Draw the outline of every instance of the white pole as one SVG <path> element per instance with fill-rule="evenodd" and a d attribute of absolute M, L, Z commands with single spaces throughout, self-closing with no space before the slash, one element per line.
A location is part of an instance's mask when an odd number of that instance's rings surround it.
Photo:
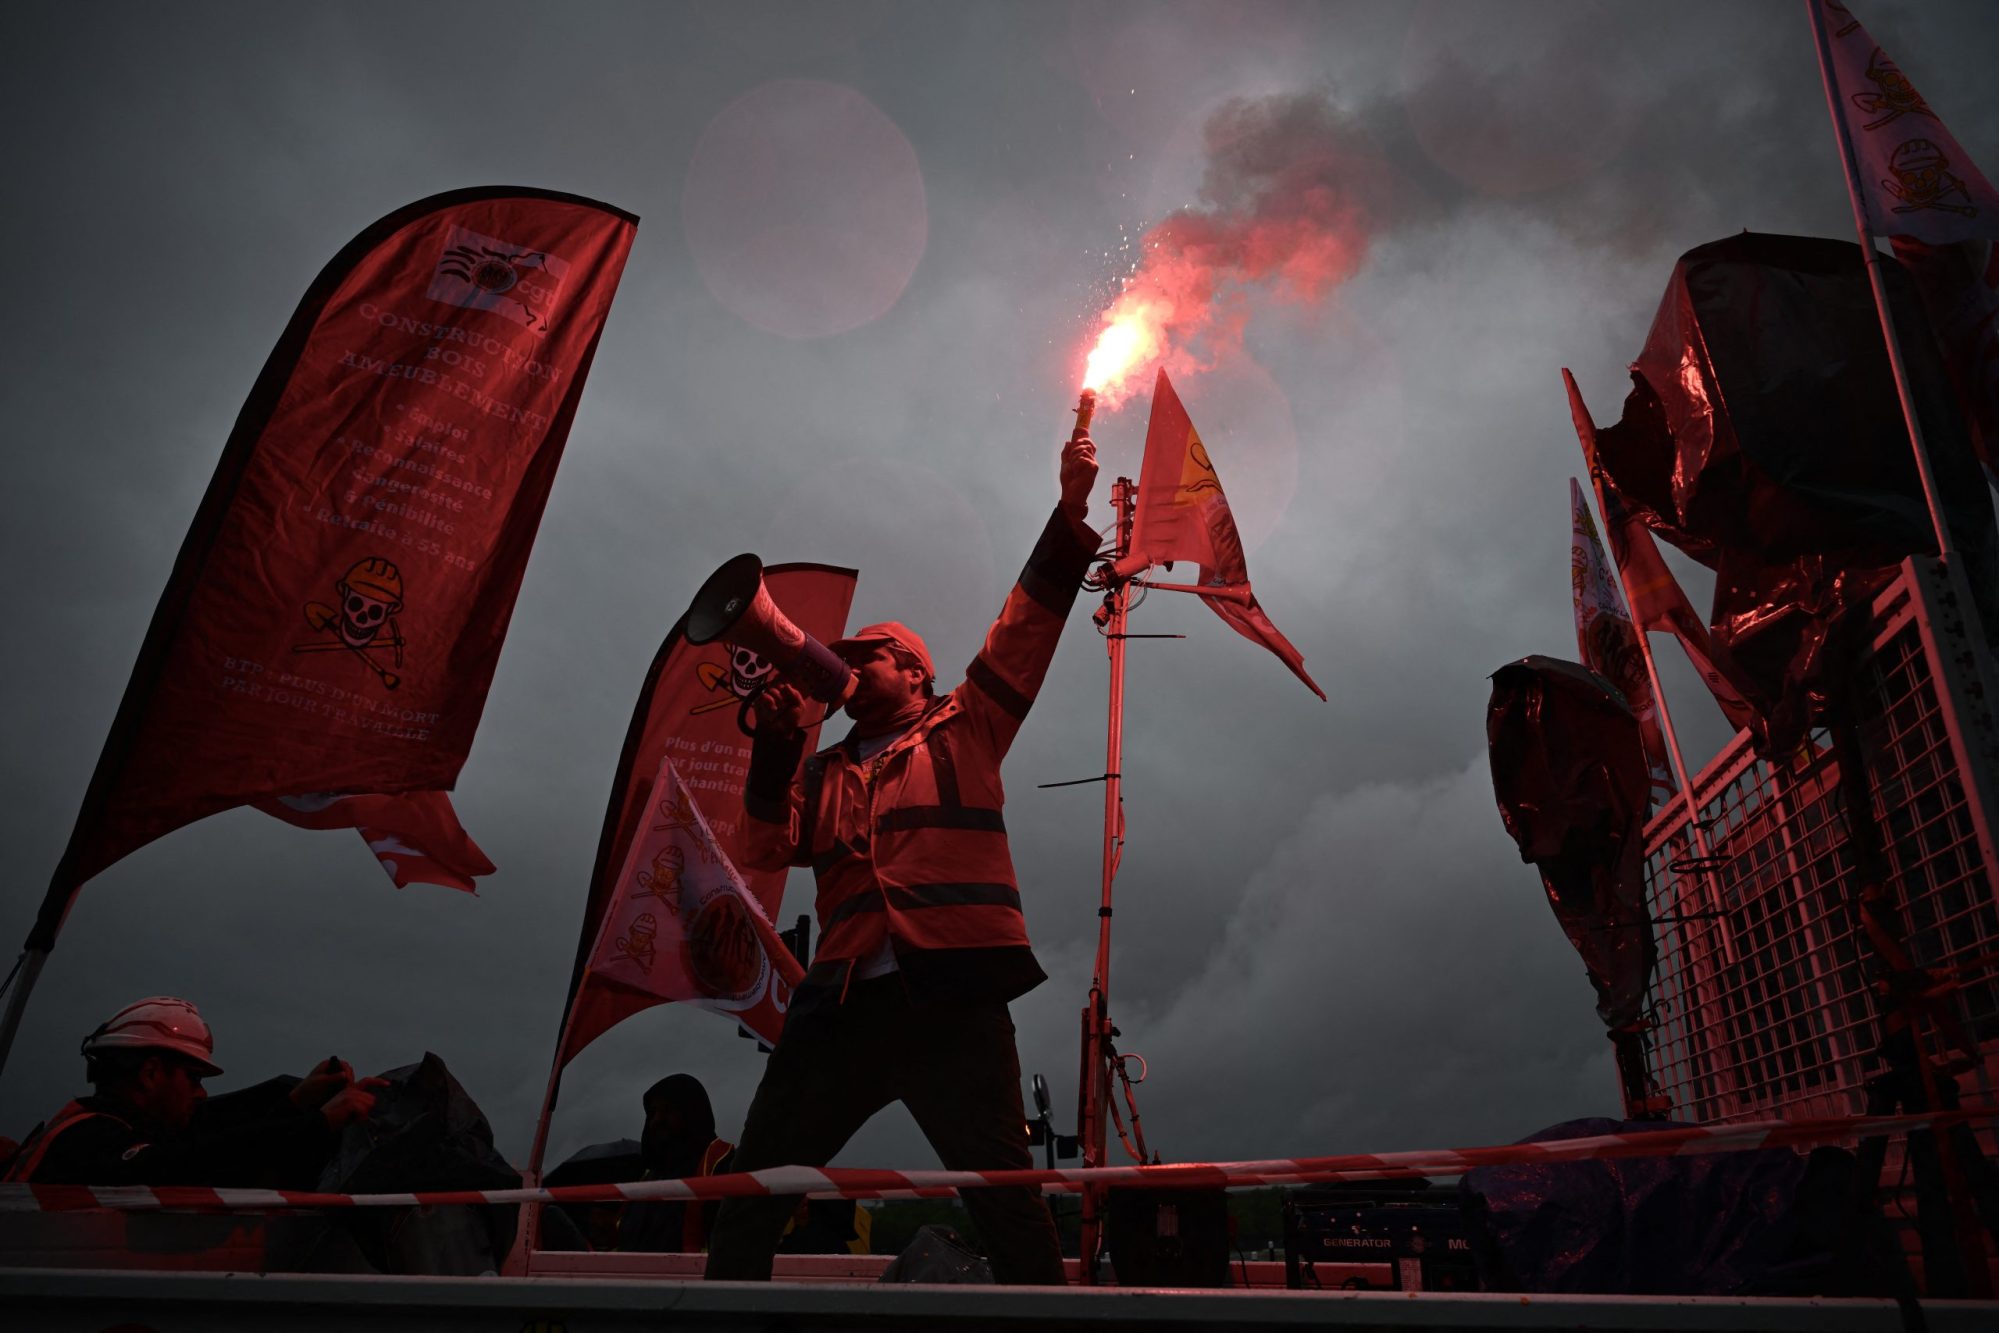
<path fill-rule="evenodd" d="M 1615 544 L 1610 542 L 1607 516 L 1603 521 L 1608 558 L 1618 576 L 1646 668 L 1668 749 L 1668 756 L 1684 807 L 1699 867 L 1694 876 L 1708 911 L 1722 910 L 1720 890 L 1710 878 L 1711 849 L 1694 798 L 1691 781 L 1656 666 L 1647 630 L 1638 617 L 1637 599 L 1627 574 L 1615 557 Z M 1608 512 L 1595 469 L 1594 426 L 1571 374 L 1565 367 L 1563 376 L 1572 412 L 1572 420 L 1583 453 L 1600 515 Z M 1732 940 L 1725 925 L 1716 930 L 1725 960 L 1735 962 Z"/>
<path fill-rule="evenodd" d="M 1662 729 L 1667 745 L 1673 775 L 1685 804 L 1690 827 L 1700 856 L 1705 859 L 1709 854 L 1704 832 L 1694 805 L 1690 779 L 1676 731 L 1672 722 L 1646 629 L 1636 618 L 1634 595 L 1626 574 L 1613 555 L 1608 557 L 1617 570 L 1628 608 L 1632 610 L 1632 623 L 1646 667 Z M 1598 504 L 1600 511 L 1603 506 L 1599 495 Z"/>
<path fill-rule="evenodd" d="M 1679 789 L 1678 796 L 1685 809 L 1688 829 L 1696 850 L 1697 864 L 1694 880 L 1709 911 L 1721 911 L 1721 894 L 1710 876 L 1712 855 L 1694 796 L 1689 774 L 1667 703 L 1646 628 L 1637 618 L 1636 600 L 1627 575 L 1612 552 L 1605 553 L 1617 571 L 1651 686 L 1655 706 L 1667 744 L 1669 761 Z M 1722 924 L 1717 930 L 1725 956 L 1733 954 L 1728 929 Z M 1596 501 L 1600 512 L 1606 509 L 1599 490 Z M 1627 1118 L 1637 1109 L 1626 1105 Z M 1597 481 L 1592 474 L 1593 489 Z"/>
<path fill-rule="evenodd" d="M 531 1144 L 524 1182 L 528 1188 L 538 1188 L 542 1182 L 544 1157 L 569 1039 L 575 1017 L 575 1003 L 593 973 L 587 963 L 583 973 L 568 998 L 565 1013 Z M 509 1276 L 527 1276 L 532 1254 L 538 1246 L 542 1204 L 523 1203 L 515 1242 L 506 1262 L 504 1273 Z M 607 896 L 590 957 L 595 958 L 610 927 L 616 900 Z"/>

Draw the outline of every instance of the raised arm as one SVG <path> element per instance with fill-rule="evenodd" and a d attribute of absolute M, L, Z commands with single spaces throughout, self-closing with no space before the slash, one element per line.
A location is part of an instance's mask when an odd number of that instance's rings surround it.
<path fill-rule="evenodd" d="M 1061 468 L 1061 501 L 1040 536 L 977 656 L 966 670 L 966 687 L 959 695 L 967 714 L 986 730 L 995 754 L 1005 754 L 1039 691 L 1080 584 L 1100 544 L 1100 536 L 1083 521 L 1097 469 L 1094 444 L 1085 436 L 1070 440 L 1063 449 Z"/>

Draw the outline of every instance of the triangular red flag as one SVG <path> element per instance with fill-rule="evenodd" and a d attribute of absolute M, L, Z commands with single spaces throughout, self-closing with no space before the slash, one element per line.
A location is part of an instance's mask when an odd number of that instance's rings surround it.
<path fill-rule="evenodd" d="M 1162 369 L 1157 376 L 1142 463 L 1130 552 L 1116 564 L 1117 574 L 1134 575 L 1156 564 L 1185 560 L 1201 567 L 1200 586 L 1216 590 L 1201 597 L 1233 630 L 1271 651 L 1323 701 L 1327 695 L 1303 669 L 1303 656 L 1278 629 L 1259 605 L 1250 584 L 1241 540 L 1215 468 L 1193 423 Z"/>
<path fill-rule="evenodd" d="M 1755 710 L 1714 663 L 1710 633 L 1667 566 L 1647 525 L 1623 503 L 1598 464 L 1595 427 L 1572 374 L 1564 367 L 1563 377 L 1577 434 L 1603 516 L 1612 556 L 1632 591 L 1632 614 L 1641 631 L 1672 633 L 1730 724 L 1739 731 L 1750 728 Z"/>
<path fill-rule="evenodd" d="M 1658 705 L 1638 633 L 1625 606 L 1577 480 L 1571 477 L 1572 533 L 1572 601 L 1580 656 L 1583 663 L 1617 688 L 1637 719 L 1654 789 L 1669 794 L 1676 789 L 1660 719 Z"/>
<path fill-rule="evenodd" d="M 730 1017 L 770 1045 L 776 1044 L 792 994 L 805 975 L 726 851 L 668 751 L 646 789 L 647 817 L 626 853 L 588 962 L 558 1057 L 558 1066 L 623 1017 L 661 1003 L 684 1002 Z M 731 794 L 716 792 L 725 804 Z"/>
<path fill-rule="evenodd" d="M 1852 151 L 1852 179 L 1870 231 L 1879 236 L 1908 236 L 1934 246 L 1974 239 L 1999 240 L 1999 195 L 1896 62 L 1878 45 L 1842 0 L 1819 0 L 1810 13 L 1824 35 L 1828 93 Z"/>
<path fill-rule="evenodd" d="M 1999 489 L 1999 243 L 1999 195 L 1919 91 L 1841 0 L 1819 0 L 1812 17 L 1822 32 L 1829 97 L 1852 149 L 1852 181 L 1871 231 L 1890 237 L 1895 252 L 1914 277 L 1988 482 Z"/>
<path fill-rule="evenodd" d="M 731 867 L 741 864 L 746 833 L 742 794 L 751 745 L 737 725 L 740 704 L 769 678 L 770 663 L 749 649 L 723 641 L 694 646 L 676 623 L 658 650 L 639 695 L 616 770 L 588 893 L 556 1063 L 559 1069 L 603 1032 L 634 1013 L 673 1000 L 703 1001 L 758 1031 L 754 1024 L 782 1011 L 782 996 L 767 1010 L 763 1000 L 719 991 L 675 951 L 642 968 L 634 966 L 633 953 L 645 953 L 644 936 L 680 929 L 660 914 L 692 891 L 703 901 L 732 891 L 725 879 L 742 883 L 757 916 L 768 923 L 779 911 L 788 871 L 688 875 L 691 832 L 662 826 L 690 824 L 687 817 L 662 818 L 660 801 L 676 789 L 699 801 L 702 830 Z M 857 578 L 854 569 L 798 562 L 765 567 L 763 582 L 772 600 L 794 624 L 826 644 L 842 637 Z M 742 927 L 749 918 L 720 907 L 714 917 L 699 918 L 704 930 L 728 922 Z M 774 956 L 769 977 L 787 987 L 797 981 Z M 808 730 L 807 746 L 816 744 L 817 724 Z M 655 923 L 637 921 L 649 909 Z"/>

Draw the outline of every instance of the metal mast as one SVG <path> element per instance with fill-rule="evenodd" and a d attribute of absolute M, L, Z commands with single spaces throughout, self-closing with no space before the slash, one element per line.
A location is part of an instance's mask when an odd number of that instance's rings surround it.
<path fill-rule="evenodd" d="M 1126 626 L 1131 583 L 1127 580 L 1108 580 L 1102 617 L 1109 663 L 1109 690 L 1098 946 L 1088 1002 L 1082 1012 L 1082 1059 L 1079 1083 L 1081 1151 L 1084 1167 L 1106 1166 L 1107 1104 L 1111 1091 L 1107 1047 L 1115 1032 L 1109 1019 L 1108 1002 L 1113 889 L 1122 847 L 1121 777 Z M 1105 1196 L 1100 1186 L 1082 1193 L 1081 1250 L 1083 1282 L 1095 1284 Z M 1116 526 L 1112 563 L 1129 552 L 1137 487 L 1131 479 L 1120 476 L 1113 485 L 1112 498 Z"/>

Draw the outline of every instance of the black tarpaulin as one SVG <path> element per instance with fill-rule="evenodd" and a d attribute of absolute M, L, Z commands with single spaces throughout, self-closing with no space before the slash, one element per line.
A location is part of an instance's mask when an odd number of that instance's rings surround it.
<path fill-rule="evenodd" d="M 1840 642 L 1905 556 L 1935 552 L 1934 538 L 1859 247 L 1847 242 L 1746 233 L 1690 250 L 1679 260 L 1637 362 L 1621 422 L 1598 432 L 1600 465 L 1619 496 L 1668 540 L 1718 573 L 1711 621 L 1718 664 L 1758 710 L 1760 739 L 1770 748 L 1788 751 L 1824 710 L 1843 669 Z M 1984 483 L 1913 284 L 1895 260 L 1883 257 L 1883 272 L 1933 470 L 1955 544 L 1989 632 L 1999 623 L 1999 540 Z"/>
<path fill-rule="evenodd" d="M 521 1176 L 497 1151 L 487 1118 L 437 1056 L 427 1052 L 419 1063 L 386 1071 L 372 1114 L 347 1125 L 319 1184 L 322 1190 L 346 1194 L 519 1188 Z M 381 1272 L 448 1274 L 495 1271 L 513 1241 L 516 1206 L 413 1209 L 359 1209 L 345 1219 L 368 1261 Z"/>
<path fill-rule="evenodd" d="M 1613 687 L 1586 667 L 1552 658 L 1531 656 L 1495 671 L 1487 718 L 1488 749 L 1496 800 L 1503 820 L 1524 861 L 1535 863 L 1559 924 L 1583 960 L 1597 994 L 1598 1014 L 1609 1029 L 1629 1028 L 1637 1019 L 1657 951 L 1643 903 L 1643 831 L 1649 804 L 1649 774 L 1636 719 Z"/>
<path fill-rule="evenodd" d="M 1464 1176 L 1460 1189 L 1471 1246 L 1483 1290 L 1555 1293 L 1882 1296 L 1898 1291 L 1898 1267 L 1879 1215 L 1859 1206 L 1852 1155 L 1840 1149 L 1817 1149 L 1807 1157 L 1782 1148 L 1682 1157 L 1634 1158 L 1477 1168 Z M 1664 1124 L 1591 1118 L 1554 1125 L 1521 1141 L 1526 1142 L 1670 1128 Z"/>

